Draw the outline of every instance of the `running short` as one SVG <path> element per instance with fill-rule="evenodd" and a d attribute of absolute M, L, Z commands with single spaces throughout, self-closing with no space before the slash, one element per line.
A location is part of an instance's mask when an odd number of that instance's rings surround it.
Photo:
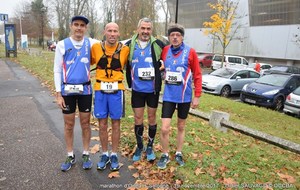
<path fill-rule="evenodd" d="M 190 107 L 191 102 L 185 103 L 177 103 L 164 101 L 163 104 L 162 109 L 162 113 L 161 118 L 172 118 L 174 112 L 176 108 L 176 104 L 177 106 L 177 114 L 178 118 L 182 119 L 186 119 L 188 115 Z"/>
<path fill-rule="evenodd" d="M 157 108 L 158 106 L 159 97 L 159 93 L 155 94 L 153 93 L 149 93 L 139 92 L 132 90 L 132 94 L 131 99 L 132 108 L 138 108 L 145 107 L 145 103 L 147 103 L 147 106 L 153 108 Z"/>
<path fill-rule="evenodd" d="M 118 120 L 122 117 L 124 116 L 125 112 L 124 105 L 125 107 L 124 100 L 124 94 L 123 90 L 119 90 L 115 93 L 105 93 L 99 90 L 95 91 L 94 103 L 94 112 L 93 114 L 95 118 L 102 119 L 107 118 L 109 115 L 111 119 Z"/>
<path fill-rule="evenodd" d="M 62 96 L 64 99 L 66 105 L 66 109 L 61 111 L 65 114 L 70 114 L 75 113 L 76 109 L 76 105 L 78 105 L 79 112 L 91 112 L 92 98 L 92 94 L 88 95 L 78 95 Z"/>

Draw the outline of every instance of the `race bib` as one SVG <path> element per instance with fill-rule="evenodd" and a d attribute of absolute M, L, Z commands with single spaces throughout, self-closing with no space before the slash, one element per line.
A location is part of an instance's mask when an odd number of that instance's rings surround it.
<path fill-rule="evenodd" d="M 104 92 L 105 93 L 116 93 L 114 92 L 118 91 L 118 82 L 102 82 L 101 80 L 100 86 L 100 90 Z"/>
<path fill-rule="evenodd" d="M 138 71 L 138 75 L 139 79 L 144 80 L 154 80 L 155 72 L 154 73 L 154 68 L 139 68 Z"/>
<path fill-rule="evenodd" d="M 83 93 L 83 86 L 82 84 L 76 85 L 67 84 L 64 86 L 64 90 L 66 94 L 76 93 L 79 94 Z"/>
<path fill-rule="evenodd" d="M 166 84 L 179 85 L 182 83 L 182 74 L 179 72 L 175 72 L 167 71 L 166 74 L 165 80 Z"/>

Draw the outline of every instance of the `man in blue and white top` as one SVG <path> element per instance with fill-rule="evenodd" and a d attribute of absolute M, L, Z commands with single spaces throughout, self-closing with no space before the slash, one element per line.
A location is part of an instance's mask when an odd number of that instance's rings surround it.
<path fill-rule="evenodd" d="M 90 116 L 92 100 L 92 88 L 90 80 L 90 57 L 91 46 L 98 41 L 93 39 L 84 37 L 89 21 L 85 16 L 74 16 L 71 20 L 70 28 L 71 32 L 71 36 L 63 40 L 58 42 L 55 53 L 54 64 L 54 77 L 56 93 L 56 99 L 58 106 L 62 109 L 64 121 L 64 134 L 67 152 L 67 159 L 61 166 L 61 171 L 68 171 L 75 162 L 75 156 L 73 152 L 74 131 L 75 121 L 75 114 L 76 108 L 78 105 L 79 113 L 79 117 L 82 131 L 83 149 L 83 169 L 89 169 L 92 167 L 92 163 L 89 157 L 89 147 L 91 134 L 90 123 Z"/>
<path fill-rule="evenodd" d="M 133 161 L 139 161 L 142 156 L 142 152 L 146 149 L 146 156 L 148 161 L 151 162 L 157 159 L 153 150 L 153 146 L 157 128 L 156 113 L 162 82 L 160 69 L 162 65 L 160 59 L 161 54 L 164 43 L 152 36 L 153 24 L 149 18 L 141 18 L 138 24 L 137 32 L 126 44 L 130 47 L 129 62 L 126 68 L 126 75 L 128 87 L 133 89 L 132 90 L 131 102 L 134 113 L 134 130 L 136 138 L 137 147 L 133 156 Z M 146 103 L 147 104 L 148 124 L 148 142 L 146 147 L 143 146 L 144 116 L 144 112 Z"/>

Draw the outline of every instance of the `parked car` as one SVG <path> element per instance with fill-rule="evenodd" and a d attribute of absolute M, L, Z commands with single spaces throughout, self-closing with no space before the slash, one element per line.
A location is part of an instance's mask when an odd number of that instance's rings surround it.
<path fill-rule="evenodd" d="M 271 66 L 273 65 L 266 63 L 260 63 L 259 61 L 260 66 L 260 70 L 261 68 L 260 73 L 262 74 L 267 70 L 268 70 L 273 67 Z M 250 63 L 248 66 L 248 68 L 254 69 L 255 71 L 255 67 L 256 63 Z"/>
<path fill-rule="evenodd" d="M 291 93 L 286 97 L 286 100 L 284 104 L 284 108 L 283 109 L 284 113 L 295 115 L 299 117 L 300 117 L 300 87 L 298 87 Z"/>
<path fill-rule="evenodd" d="M 300 74 L 268 74 L 270 75 L 265 75 L 256 80 L 255 82 L 245 85 L 242 90 L 240 96 L 241 101 L 244 102 L 257 105 L 266 107 L 271 108 L 275 110 L 282 110 L 287 95 L 300 86 Z"/>
<path fill-rule="evenodd" d="M 248 69 L 247 69 L 226 68 L 221 68 L 214 71 L 209 74 L 203 75 L 202 78 L 202 88 L 203 92 L 220 95 L 226 97 L 227 97 L 232 94 L 239 93 L 245 84 L 251 83 L 252 82 L 256 80 L 261 76 L 258 72 Z"/>
<path fill-rule="evenodd" d="M 274 65 L 273 67 L 268 70 L 264 71 L 262 74 L 264 75 L 274 73 L 285 73 L 300 74 L 300 68 L 295 66 L 283 65 Z"/>
<path fill-rule="evenodd" d="M 227 55 L 224 55 L 224 59 L 223 64 L 224 67 L 229 67 L 239 65 L 240 68 L 246 68 L 248 65 L 248 61 L 243 57 Z M 222 55 L 214 55 L 213 57 L 212 66 L 212 70 L 215 70 L 221 68 L 222 60 Z"/>
<path fill-rule="evenodd" d="M 55 51 L 56 47 L 56 42 L 54 41 L 47 41 L 47 46 L 49 51 Z"/>
<path fill-rule="evenodd" d="M 212 62 L 213 54 L 202 54 L 198 56 L 200 66 L 202 67 L 206 67 L 210 68 L 212 64 Z"/>

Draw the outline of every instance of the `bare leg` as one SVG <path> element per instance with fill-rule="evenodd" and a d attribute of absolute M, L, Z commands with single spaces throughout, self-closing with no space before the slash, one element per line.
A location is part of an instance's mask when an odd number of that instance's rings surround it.
<path fill-rule="evenodd" d="M 143 124 L 144 114 L 144 107 L 140 107 L 142 108 L 133 108 L 134 113 L 135 125 L 139 125 Z"/>
<path fill-rule="evenodd" d="M 82 132 L 82 138 L 84 151 L 88 151 L 89 149 L 90 142 L 91 136 L 90 119 L 90 112 L 87 113 L 81 112 L 79 114 L 80 121 Z"/>
<path fill-rule="evenodd" d="M 158 109 L 154 108 L 150 108 L 149 106 L 147 110 L 148 114 L 148 124 L 151 125 L 156 125 L 156 110 Z"/>
<path fill-rule="evenodd" d="M 102 149 L 102 152 L 107 152 L 108 150 L 108 132 L 107 130 L 108 126 L 108 122 L 107 118 L 103 118 L 105 119 L 98 119 L 99 125 L 99 133 L 100 141 Z"/>
<path fill-rule="evenodd" d="M 184 143 L 185 131 L 186 119 L 182 119 L 178 118 L 177 129 L 178 129 L 177 134 L 177 151 L 180 152 L 182 151 L 182 148 Z"/>
<path fill-rule="evenodd" d="M 171 125 L 171 118 L 162 118 L 162 122 L 161 135 L 160 134 L 161 139 L 162 151 L 164 153 L 168 153 L 169 151 L 169 137 Z"/>
<path fill-rule="evenodd" d="M 120 138 L 120 120 L 113 120 L 112 118 L 112 152 L 117 152 L 118 150 Z"/>
<path fill-rule="evenodd" d="M 73 151 L 74 132 L 75 118 L 75 113 L 71 113 L 73 114 L 63 114 L 64 120 L 64 135 L 66 144 L 67 152 L 69 152 Z"/>

